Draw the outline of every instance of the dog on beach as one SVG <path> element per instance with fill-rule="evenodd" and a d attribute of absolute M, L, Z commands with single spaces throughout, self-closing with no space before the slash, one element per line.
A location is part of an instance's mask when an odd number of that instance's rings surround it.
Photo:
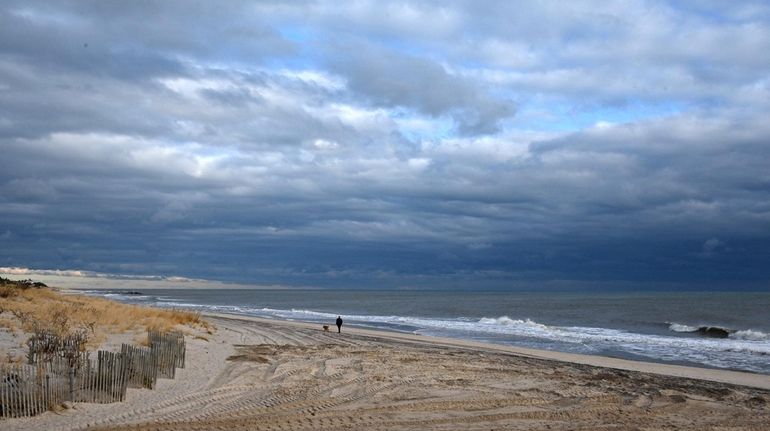
<path fill-rule="evenodd" d="M 323 325 L 323 329 L 325 332 L 329 332 L 329 325 Z"/>

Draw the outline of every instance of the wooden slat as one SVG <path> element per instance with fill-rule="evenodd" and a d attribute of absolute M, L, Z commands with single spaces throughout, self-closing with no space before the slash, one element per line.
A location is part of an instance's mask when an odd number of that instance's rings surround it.
<path fill-rule="evenodd" d="M 4 417 L 8 417 L 8 409 L 6 397 L 6 387 L 7 389 L 6 380 L 6 369 L 5 365 L 0 366 L 0 377 L 3 379 L 0 382 L 0 415 Z"/>
<path fill-rule="evenodd" d="M 10 413 L 9 417 L 14 417 L 18 409 L 16 397 L 17 398 L 16 390 L 14 386 L 15 372 L 15 366 L 11 365 L 9 369 L 8 381 L 9 389 L 9 399 Z"/>
<path fill-rule="evenodd" d="M 20 367 L 20 371 L 22 375 L 23 402 L 22 410 L 24 417 L 31 416 L 32 398 L 32 385 L 30 385 L 30 370 L 26 367 Z"/>

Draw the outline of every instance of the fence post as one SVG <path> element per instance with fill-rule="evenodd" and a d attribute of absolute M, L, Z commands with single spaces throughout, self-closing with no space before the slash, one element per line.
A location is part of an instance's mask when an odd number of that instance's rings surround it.
<path fill-rule="evenodd" d="M 50 377 L 48 373 L 46 371 L 45 380 L 45 404 L 46 410 L 51 408 L 52 407 L 51 403 L 50 390 Z"/>
<path fill-rule="evenodd" d="M 5 395 L 6 387 L 5 366 L 0 366 L 0 372 L 2 372 L 2 382 L 1 380 L 2 385 L 0 388 L 0 416 L 7 417 L 6 409 L 7 411 L 7 405 Z"/>
<path fill-rule="evenodd" d="M 74 403 L 75 397 L 75 388 L 74 390 L 75 382 L 74 383 L 75 376 L 75 372 L 74 368 L 71 364 L 69 370 L 68 374 L 69 392 L 69 400 Z"/>

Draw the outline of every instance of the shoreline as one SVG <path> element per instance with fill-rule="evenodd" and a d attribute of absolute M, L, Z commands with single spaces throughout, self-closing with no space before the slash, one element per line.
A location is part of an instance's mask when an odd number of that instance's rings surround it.
<path fill-rule="evenodd" d="M 540 349 L 486 341 L 477 341 L 470 338 L 459 338 L 428 335 L 420 335 L 394 329 L 353 326 L 349 324 L 345 327 L 369 331 L 376 336 L 386 337 L 388 333 L 417 337 L 421 340 L 430 339 L 437 340 L 447 346 L 488 349 L 536 358 L 548 359 L 623 370 L 647 372 L 665 375 L 696 378 L 718 382 L 738 384 L 766 389 L 770 389 L 770 373 L 737 369 L 722 368 L 684 361 L 658 361 L 652 358 L 637 357 L 609 356 L 594 354 L 575 353 L 566 351 Z M 316 328 L 323 324 L 319 322 L 286 319 L 278 317 L 264 317 L 225 311 L 217 312 L 194 309 L 188 310 L 203 315 L 253 319 L 257 321 L 297 323 L 305 324 L 307 328 Z M 91 288 L 61 288 L 62 292 L 82 295 Z M 156 305 L 136 304 L 141 306 L 156 307 Z M 112 301 L 123 302 L 112 298 L 105 298 Z M 759 381 L 758 385 L 752 382 Z"/>
<path fill-rule="evenodd" d="M 343 326 L 342 334 L 323 331 L 320 324 L 220 313 L 201 313 L 216 329 L 209 338 L 188 334 L 186 367 L 178 369 L 174 379 L 159 379 L 156 389 L 128 389 L 125 402 L 106 404 L 78 403 L 71 408 L 30 417 L 0 421 L 7 431 L 42 429 L 67 431 L 84 430 L 255 430 L 259 429 L 326 430 L 508 429 L 517 430 L 545 429 L 554 430 L 595 429 L 611 424 L 620 429 L 636 429 L 641 422 L 654 429 L 696 430 L 727 427 L 760 429 L 770 422 L 770 376 L 633 361 L 522 348 L 469 341 Z"/>
<path fill-rule="evenodd" d="M 429 336 L 382 330 L 345 326 L 343 331 L 358 335 L 423 344 L 508 354 L 530 358 L 570 363 L 619 370 L 647 373 L 671 377 L 677 377 L 743 386 L 761 389 L 770 390 L 770 375 L 749 372 L 650 362 L 629 360 L 625 359 L 528 348 L 453 338 Z M 228 319 L 289 326 L 299 328 L 320 330 L 321 324 L 259 317 L 227 313 L 200 313 L 204 317 L 208 316 Z"/>
<path fill-rule="evenodd" d="M 159 294 L 147 291 L 136 299 L 120 296 L 121 291 L 114 291 L 115 295 L 108 295 L 121 302 L 146 303 L 151 306 L 174 307 L 160 302 L 178 302 L 180 307 L 203 313 L 222 313 L 279 319 L 293 319 L 315 323 L 334 319 L 339 312 L 351 318 L 346 323 L 376 330 L 424 334 L 517 347 L 607 357 L 630 361 L 770 375 L 768 365 L 770 326 L 750 322 L 767 322 L 765 317 L 728 323 L 720 319 L 676 318 L 668 311 L 652 317 L 637 314 L 628 318 L 629 324 L 619 324 L 604 318 L 576 317 L 562 319 L 546 305 L 544 311 L 518 310 L 515 299 L 511 308 L 493 308 L 487 313 L 484 308 L 463 308 L 447 313 L 442 308 L 432 309 L 432 301 L 424 308 L 401 311 L 392 307 L 369 307 L 362 309 L 351 300 L 331 304 L 325 293 L 298 294 L 283 292 L 267 294 L 278 297 L 272 302 L 250 302 L 250 293 L 234 293 L 235 301 L 207 298 L 217 292 L 184 294 L 170 291 Z M 701 326 L 726 328 L 723 337 L 706 336 L 698 330 Z M 615 307 L 626 302 L 609 298 L 610 305 Z M 508 312 L 512 310 L 514 318 L 509 320 Z M 389 302 L 391 294 L 381 296 Z M 330 318 L 328 309 L 335 312 Z M 767 296 L 762 303 L 770 301 Z M 312 299 L 300 300 L 306 296 Z"/>

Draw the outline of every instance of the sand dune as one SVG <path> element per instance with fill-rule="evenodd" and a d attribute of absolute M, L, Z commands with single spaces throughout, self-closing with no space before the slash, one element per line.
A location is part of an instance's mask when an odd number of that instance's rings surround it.
<path fill-rule="evenodd" d="M 126 403 L 102 405 L 78 404 L 74 410 L 2 422 L 3 429 L 11 429 L 196 430 L 271 430 L 532 429 L 693 429 L 770 429 L 770 393 L 767 389 L 634 371 L 633 367 L 651 367 L 661 373 L 661 366 L 623 361 L 617 369 L 537 357 L 554 353 L 511 349 L 471 343 L 346 328 L 343 334 L 323 332 L 317 325 L 220 316 L 210 317 L 219 330 L 211 340 L 189 339 L 188 367 L 178 373 L 176 380 L 163 380 L 156 391 L 131 390 Z M 742 381 L 753 376 L 757 387 L 767 385 L 768 376 L 663 366 L 671 374 L 703 373 L 700 377 Z M 589 363 L 591 357 L 570 358 Z"/>

